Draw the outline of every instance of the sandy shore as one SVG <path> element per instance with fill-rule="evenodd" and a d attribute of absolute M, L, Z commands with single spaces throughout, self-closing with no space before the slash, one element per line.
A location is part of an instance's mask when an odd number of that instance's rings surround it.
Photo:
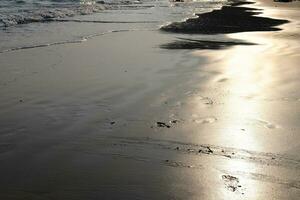
<path fill-rule="evenodd" d="M 265 0 L 259 3 L 240 6 L 255 9 L 263 9 L 256 17 L 275 20 L 274 29 L 266 32 L 259 31 L 212 35 L 171 34 L 160 31 L 150 31 L 144 30 L 112 33 L 93 38 L 85 42 L 0 53 L 0 85 L 1 91 L 0 114 L 0 199 L 69 199 L 276 199 L 298 199 L 300 195 L 300 83 L 299 76 L 300 50 L 299 39 L 300 21 L 299 2 L 276 3 Z"/>

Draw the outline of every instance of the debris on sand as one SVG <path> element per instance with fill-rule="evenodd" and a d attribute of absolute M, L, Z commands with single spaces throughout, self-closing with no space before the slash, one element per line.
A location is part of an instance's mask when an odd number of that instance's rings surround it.
<path fill-rule="evenodd" d="M 226 181 L 234 181 L 239 182 L 238 178 L 230 175 L 222 175 L 222 179 Z"/>
<path fill-rule="evenodd" d="M 196 150 L 189 148 L 186 150 L 189 152 L 194 152 Z"/>
<path fill-rule="evenodd" d="M 209 153 L 213 153 L 213 151 L 209 148 L 211 147 L 207 147 Z"/>
<path fill-rule="evenodd" d="M 111 121 L 110 124 L 113 125 L 117 122 L 114 121 Z"/>
<path fill-rule="evenodd" d="M 199 152 L 200 153 L 209 154 L 213 153 L 213 152 L 210 147 L 206 146 L 206 147 L 199 149 L 198 153 Z"/>
<path fill-rule="evenodd" d="M 243 186 L 239 185 L 239 179 L 237 177 L 229 175 L 222 175 L 222 178 L 224 182 L 227 189 L 233 192 L 235 192 L 237 189 L 242 187 Z"/>
<path fill-rule="evenodd" d="M 174 124 L 179 123 L 179 120 L 175 119 L 176 120 L 171 120 L 170 123 Z"/>
<path fill-rule="evenodd" d="M 195 166 L 184 163 L 184 162 L 177 161 L 167 160 L 169 159 L 165 160 L 165 162 L 163 162 L 163 164 L 171 167 L 187 168 L 194 168 Z"/>
<path fill-rule="evenodd" d="M 157 127 L 166 128 L 170 128 L 171 126 L 163 122 L 156 122 Z"/>
<path fill-rule="evenodd" d="M 204 97 L 203 100 L 205 101 L 204 104 L 209 105 L 213 105 L 214 103 L 212 99 L 208 97 Z"/>

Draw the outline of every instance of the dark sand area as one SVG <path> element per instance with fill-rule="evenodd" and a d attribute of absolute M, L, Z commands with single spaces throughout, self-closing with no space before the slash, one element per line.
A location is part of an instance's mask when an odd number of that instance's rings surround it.
<path fill-rule="evenodd" d="M 0 91 L 0 200 L 23 200 L 144 199 L 173 199 L 238 200 L 242 199 L 257 200 L 298 200 L 300 195 L 300 43 L 300 21 L 299 2 L 282 3 L 264 0 L 253 4 L 237 3 L 183 22 L 173 23 L 162 28 L 168 32 L 156 30 L 142 30 L 111 33 L 89 39 L 85 42 L 46 46 L 0 53 Z"/>
<path fill-rule="evenodd" d="M 194 19 L 189 19 L 184 22 L 171 23 L 170 25 L 162 27 L 161 30 L 165 31 L 178 33 L 201 34 L 212 34 L 244 32 L 255 31 L 272 31 L 281 30 L 277 26 L 281 25 L 288 22 L 288 20 L 278 19 L 273 19 L 268 17 L 256 16 L 262 13 L 262 10 L 257 8 L 241 7 L 241 5 L 250 5 L 255 2 L 237 2 L 232 4 L 229 6 L 224 6 L 219 10 L 215 10 L 208 13 L 200 14 Z"/>
<path fill-rule="evenodd" d="M 189 19 L 182 22 L 175 22 L 162 27 L 160 30 L 173 33 L 194 34 L 207 34 L 209 35 L 245 32 L 264 31 L 278 31 L 282 30 L 278 26 L 289 22 L 288 20 L 271 18 L 258 15 L 263 13 L 263 9 L 250 7 L 246 6 L 256 3 L 249 1 L 231 1 L 228 6 L 224 6 L 219 10 L 213 10 L 212 12 L 199 14 L 198 13 L 197 18 Z M 161 48 L 172 49 L 222 49 L 231 47 L 237 45 L 253 45 L 257 44 L 241 40 L 236 40 L 225 37 L 226 38 L 220 41 L 216 41 L 216 39 L 211 40 L 207 40 L 183 38 L 179 38 L 176 41 L 161 45 Z"/>

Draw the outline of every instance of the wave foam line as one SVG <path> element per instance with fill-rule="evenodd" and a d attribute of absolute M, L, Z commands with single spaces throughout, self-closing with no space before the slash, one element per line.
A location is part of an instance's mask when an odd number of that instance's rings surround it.
<path fill-rule="evenodd" d="M 123 29 L 125 30 L 113 30 L 91 35 L 85 36 L 80 39 L 76 40 L 71 40 L 58 42 L 43 44 L 27 46 L 17 47 L 4 50 L 0 51 L 0 54 L 4 53 L 17 51 L 21 50 L 25 50 L 30 49 L 47 47 L 57 45 L 62 45 L 76 43 L 81 43 L 86 41 L 89 39 L 96 37 L 101 36 L 112 33 L 126 32 L 135 31 L 154 31 L 151 29 L 133 29 L 129 30 Z"/>
<path fill-rule="evenodd" d="M 96 20 L 85 20 L 69 19 L 53 19 L 48 21 L 52 22 L 50 21 L 57 22 L 70 22 L 87 23 L 119 23 L 124 24 L 129 23 L 127 24 L 135 23 L 133 24 L 140 23 L 159 23 L 162 21 L 112 21 Z"/>

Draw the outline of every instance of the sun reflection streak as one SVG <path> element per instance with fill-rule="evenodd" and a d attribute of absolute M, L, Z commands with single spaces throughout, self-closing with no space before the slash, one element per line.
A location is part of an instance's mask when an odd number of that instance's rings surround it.
<path fill-rule="evenodd" d="M 224 138 L 230 138 L 232 144 L 241 149 L 255 149 L 259 148 L 259 143 L 255 137 L 254 131 L 251 127 L 247 126 L 247 119 L 252 118 L 259 113 L 260 107 L 259 103 L 251 101 L 251 98 L 256 96 L 263 90 L 264 80 L 260 79 L 261 74 L 259 74 L 257 69 L 258 65 L 255 55 L 257 54 L 257 49 L 236 47 L 225 64 L 226 68 L 225 73 L 230 79 L 227 86 L 231 94 L 224 99 L 225 103 L 225 112 L 230 113 L 229 119 L 224 124 L 224 130 L 220 134 L 220 140 L 224 140 Z M 251 167 L 254 167 L 249 162 L 241 160 L 228 160 L 225 165 L 224 168 L 228 170 L 229 174 L 237 172 L 245 172 L 252 171 Z M 224 196 L 228 199 L 232 199 L 232 197 L 228 191 L 224 190 Z M 256 191 L 256 186 L 251 184 L 251 191 Z M 244 191 L 237 191 L 243 194 Z M 254 200 L 256 196 L 252 196 Z"/>
<path fill-rule="evenodd" d="M 259 110 L 259 105 L 248 100 L 247 98 L 251 98 L 257 95 L 261 89 L 262 85 L 257 79 L 255 58 L 253 58 L 249 52 L 242 52 L 241 48 L 238 52 L 233 54 L 227 64 L 229 67 L 227 72 L 231 78 L 229 85 L 229 89 L 233 94 L 229 95 L 226 101 L 225 105 L 228 112 L 233 113 L 228 124 L 225 124 L 227 130 L 237 130 L 238 126 L 243 126 L 243 119 L 250 118 Z M 244 134 L 234 133 L 234 137 L 232 137 L 236 142 L 244 147 L 252 146 L 256 144 L 255 138 L 250 137 L 254 134 L 248 132 L 248 134 Z"/>
<path fill-rule="evenodd" d="M 259 97 L 266 92 L 272 79 L 270 71 L 273 66 L 272 61 L 265 61 L 261 60 L 260 53 L 270 47 L 267 46 L 259 45 L 251 47 L 235 47 L 227 57 L 226 61 L 223 63 L 225 67 L 224 72 L 229 79 L 226 87 L 231 93 L 224 98 L 224 112 L 229 113 L 228 118 L 223 125 L 224 129 L 219 133 L 220 137 L 218 139 L 222 141 L 230 139 L 230 144 L 238 148 L 245 149 L 260 150 L 262 145 L 258 139 L 257 134 L 259 134 L 252 124 L 249 124 L 249 119 L 259 119 L 263 109 L 261 103 L 260 105 Z M 238 172 L 252 172 L 256 170 L 250 162 L 242 160 L 229 160 L 224 166 L 228 171 L 233 173 Z M 258 189 L 256 185 L 251 184 L 250 190 L 255 193 Z M 253 199 L 257 198 L 253 193 L 252 198 Z M 243 34 L 240 34 L 241 38 L 243 38 Z M 257 37 L 256 41 L 260 39 Z"/>
<path fill-rule="evenodd" d="M 286 179 L 285 175 L 277 173 L 283 169 L 268 162 L 252 162 L 253 155 L 249 155 L 250 160 L 235 156 L 234 151 L 239 152 L 245 150 L 259 153 L 288 152 L 292 154 L 298 147 L 297 138 L 294 134 L 297 130 L 299 118 L 298 114 L 299 88 L 299 67 L 299 45 L 295 42 L 298 36 L 295 24 L 290 24 L 287 31 L 269 34 L 258 32 L 233 34 L 228 36 L 234 39 L 245 41 L 257 44 L 252 46 L 237 46 L 227 49 L 212 52 L 203 50 L 195 51 L 194 54 L 200 56 L 207 56 L 210 61 L 209 65 L 201 66 L 200 74 L 209 81 L 199 86 L 200 94 L 213 100 L 213 105 L 203 101 L 202 98 L 196 98 L 192 108 L 192 112 L 197 112 L 203 115 L 212 116 L 216 119 L 213 123 L 204 125 L 199 132 L 204 132 L 207 138 L 199 136 L 199 141 L 203 141 L 223 147 L 230 147 L 234 148 L 233 154 L 220 161 L 218 178 L 228 175 L 237 177 L 241 183 L 240 188 L 245 188 L 245 199 L 263 199 L 273 194 L 274 184 L 268 177 L 282 177 Z M 239 199 L 242 197 L 236 194 L 242 190 L 238 189 L 234 193 L 221 186 L 219 191 L 223 193 L 224 199 Z M 290 172 L 291 176 L 294 176 L 294 172 Z M 215 165 L 215 159 L 211 163 Z M 266 180 L 271 182 L 265 184 Z M 293 145 L 297 145 L 296 149 Z"/>

